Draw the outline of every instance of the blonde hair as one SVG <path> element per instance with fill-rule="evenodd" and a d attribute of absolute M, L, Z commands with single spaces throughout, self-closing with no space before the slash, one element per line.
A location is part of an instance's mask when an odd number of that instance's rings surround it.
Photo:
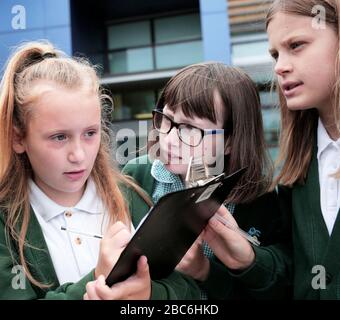
<path fill-rule="evenodd" d="M 8 236 L 18 243 L 20 264 L 24 267 L 28 279 L 35 285 L 41 287 L 49 287 L 35 280 L 28 268 L 24 255 L 24 248 L 29 245 L 25 240 L 30 218 L 30 207 L 28 185 L 28 179 L 32 177 L 32 169 L 26 154 L 18 154 L 14 152 L 12 145 L 14 128 L 18 129 L 23 136 L 25 136 L 29 114 L 33 102 L 38 98 L 39 94 L 32 91 L 36 81 L 48 81 L 69 89 L 84 89 L 98 96 L 102 106 L 102 123 L 101 142 L 91 175 L 96 185 L 97 190 L 109 213 L 111 222 L 120 220 L 130 226 L 131 220 L 125 200 L 118 186 L 120 184 L 130 186 L 139 193 L 146 202 L 151 203 L 145 194 L 137 185 L 116 170 L 110 155 L 109 131 L 105 123 L 105 108 L 112 103 L 111 99 L 101 91 L 99 84 L 99 80 L 94 67 L 84 59 L 79 59 L 68 57 L 62 52 L 56 49 L 49 42 L 41 41 L 27 43 L 17 48 L 8 61 L 0 87 L 0 148 L 1 152 L 0 165 L 0 203 L 6 222 L 6 228 Z"/>
<path fill-rule="evenodd" d="M 277 163 L 282 165 L 281 171 L 274 181 L 274 185 L 279 183 L 290 186 L 296 183 L 302 184 L 306 179 L 310 162 L 312 158 L 313 148 L 314 142 L 316 138 L 316 130 L 319 116 L 316 109 L 300 110 L 292 111 L 288 109 L 286 100 L 278 84 L 277 89 L 280 102 L 281 121 L 280 150 Z M 267 28 L 276 13 L 280 12 L 300 16 L 314 17 L 318 14 L 313 9 L 316 5 L 321 5 L 325 10 L 326 23 L 339 35 L 340 26 L 338 16 L 338 9 L 339 11 L 338 1 L 332 0 L 274 0 L 267 14 L 266 23 Z M 340 84 L 339 80 L 334 85 L 333 105 L 335 124 L 340 130 Z M 339 79 L 340 71 L 339 57 L 337 57 L 335 71 L 336 79 Z M 336 176 L 340 176 L 339 171 Z"/>

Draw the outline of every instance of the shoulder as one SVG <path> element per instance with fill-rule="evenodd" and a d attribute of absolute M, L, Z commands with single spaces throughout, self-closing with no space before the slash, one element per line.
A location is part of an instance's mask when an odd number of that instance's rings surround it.
<path fill-rule="evenodd" d="M 122 170 L 122 174 L 132 177 L 139 186 L 150 196 L 152 192 L 154 182 L 154 178 L 152 177 L 151 172 L 152 163 L 149 159 L 147 155 L 131 160 L 126 164 Z M 121 185 L 120 187 L 123 193 L 129 208 L 130 216 L 131 214 L 132 221 L 135 227 L 139 224 L 140 221 L 145 215 L 149 210 L 149 206 L 146 202 L 137 191 L 133 188 L 129 187 L 125 185 Z"/>
<path fill-rule="evenodd" d="M 125 174 L 132 174 L 137 173 L 150 167 L 151 170 L 152 163 L 149 158 L 148 155 L 144 155 L 139 157 L 138 157 L 127 162 L 125 166 L 123 167 L 122 172 Z"/>
<path fill-rule="evenodd" d="M 131 176 L 138 184 L 141 187 L 147 191 L 147 193 L 151 194 L 154 181 L 154 179 L 151 174 L 152 163 L 147 155 L 145 155 L 132 160 L 131 160 L 126 164 L 122 170 L 122 173 L 126 175 Z"/>

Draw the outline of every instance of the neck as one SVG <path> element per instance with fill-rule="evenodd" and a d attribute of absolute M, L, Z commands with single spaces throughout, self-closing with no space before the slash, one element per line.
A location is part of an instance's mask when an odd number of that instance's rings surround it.
<path fill-rule="evenodd" d="M 340 137 L 340 133 L 337 125 L 335 122 L 334 112 L 333 108 L 329 107 L 324 107 L 322 108 L 318 108 L 319 115 L 320 119 L 328 134 L 331 139 L 335 141 L 339 139 Z M 330 102 L 324 105 L 328 106 L 330 106 L 333 104 Z"/>
<path fill-rule="evenodd" d="M 84 190 L 82 190 L 77 193 L 78 194 L 68 193 L 64 193 L 58 197 L 59 196 L 54 196 L 54 199 L 51 199 L 55 202 L 60 205 L 64 207 L 73 207 L 79 202 L 83 195 Z"/>
<path fill-rule="evenodd" d="M 48 197 L 53 201 L 59 205 L 65 207 L 72 207 L 76 205 L 79 202 L 83 195 L 85 188 L 85 184 L 79 191 L 75 192 L 64 192 L 54 189 L 52 189 L 40 180 L 36 179 L 34 180 L 37 185 L 46 195 Z"/>
<path fill-rule="evenodd" d="M 335 122 L 334 116 L 332 116 L 332 111 L 326 114 L 325 112 L 320 112 L 319 110 L 319 115 L 322 122 L 330 138 L 335 141 L 339 139 L 340 137 L 340 133 L 336 123 Z"/>

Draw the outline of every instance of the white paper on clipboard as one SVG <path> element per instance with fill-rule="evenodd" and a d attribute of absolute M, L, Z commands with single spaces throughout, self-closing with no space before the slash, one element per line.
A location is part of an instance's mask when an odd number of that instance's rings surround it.
<path fill-rule="evenodd" d="M 220 186 L 221 182 L 219 182 L 214 184 L 213 184 L 208 187 L 207 188 L 196 201 L 195 203 L 199 203 L 210 198 L 211 194 Z"/>

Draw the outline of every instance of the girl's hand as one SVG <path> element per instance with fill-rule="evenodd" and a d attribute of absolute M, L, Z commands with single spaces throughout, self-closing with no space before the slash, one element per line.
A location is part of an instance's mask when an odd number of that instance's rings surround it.
<path fill-rule="evenodd" d="M 114 284 L 110 289 L 105 283 L 105 277 L 102 275 L 99 276 L 97 280 L 87 283 L 86 287 L 87 291 L 84 296 L 84 300 L 143 300 L 150 299 L 151 293 L 151 281 L 149 272 L 149 268 L 146 257 L 142 255 L 137 263 L 137 269 L 136 273 L 124 281 Z"/>
<path fill-rule="evenodd" d="M 255 254 L 252 247 L 248 241 L 235 231 L 229 228 L 212 216 L 209 222 L 203 233 L 203 239 L 207 242 L 214 253 L 228 268 L 236 270 L 245 269 L 249 267 L 255 260 Z M 219 214 L 236 226 L 238 225 L 235 220 L 227 209 L 223 206 L 221 206 L 216 214 Z"/>
<path fill-rule="evenodd" d="M 190 248 L 177 266 L 176 265 L 176 270 L 181 272 L 195 279 L 200 281 L 204 281 L 207 279 L 210 269 L 210 264 L 209 259 L 203 254 L 202 240 L 200 236 L 193 244 Z"/>
<path fill-rule="evenodd" d="M 100 249 L 98 261 L 95 271 L 95 279 L 98 279 L 99 276 L 102 275 L 106 278 L 116 263 L 121 253 L 131 239 L 131 234 L 128 228 L 122 222 L 118 221 L 107 230 L 103 238 L 100 243 Z"/>

